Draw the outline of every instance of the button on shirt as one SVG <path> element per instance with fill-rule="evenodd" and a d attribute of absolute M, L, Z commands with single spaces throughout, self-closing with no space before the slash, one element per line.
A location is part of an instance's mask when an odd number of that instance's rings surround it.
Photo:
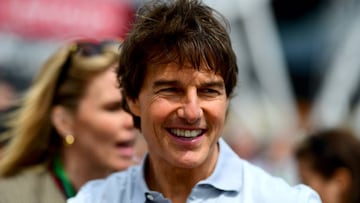
<path fill-rule="evenodd" d="M 318 195 L 311 189 L 304 185 L 289 186 L 284 180 L 270 175 L 259 168 L 238 157 L 225 142 L 221 137 L 219 143 L 219 147 L 220 151 L 218 160 L 214 171 L 208 178 L 197 183 L 189 196 L 186 203 L 197 203 L 201 202 L 212 203 L 311 203 L 321 203 Z M 146 156 L 141 165 L 131 167 L 125 171 L 115 173 L 104 179 L 91 181 L 80 190 L 76 197 L 69 199 L 67 203 L 172 203 L 159 192 L 149 190 L 145 182 L 144 175 L 144 167 L 147 159 Z"/>

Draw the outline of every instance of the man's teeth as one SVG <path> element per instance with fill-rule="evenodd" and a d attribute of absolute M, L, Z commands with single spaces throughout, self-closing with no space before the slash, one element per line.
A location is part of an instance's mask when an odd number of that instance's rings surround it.
<path fill-rule="evenodd" d="M 190 138 L 199 136 L 202 132 L 202 130 L 191 130 L 175 129 L 170 129 L 171 133 L 177 136 L 181 137 L 185 137 Z"/>

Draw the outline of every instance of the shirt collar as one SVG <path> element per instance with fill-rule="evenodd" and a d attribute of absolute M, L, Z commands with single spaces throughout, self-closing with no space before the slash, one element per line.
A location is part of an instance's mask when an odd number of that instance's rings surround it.
<path fill-rule="evenodd" d="M 137 174 L 137 181 L 139 186 L 138 186 L 140 190 L 140 191 L 144 191 L 145 192 L 149 191 L 149 189 L 145 181 L 146 180 L 145 175 L 145 170 L 146 164 L 148 161 L 148 154 L 146 153 L 140 164 L 139 170 Z"/>
<path fill-rule="evenodd" d="M 140 164 L 134 167 L 134 172 L 135 176 L 134 178 L 135 186 L 134 191 L 135 191 L 132 197 L 134 200 L 134 202 L 145 202 L 145 198 L 144 196 L 149 190 L 145 181 L 145 167 L 148 157 L 147 153 L 142 160 Z"/>
<path fill-rule="evenodd" d="M 234 191 L 238 192 L 242 189 L 243 171 L 243 162 L 233 150 L 229 146 L 221 137 L 218 142 L 219 146 L 219 155 L 217 163 L 214 172 L 205 180 L 201 181 L 198 185 L 203 184 L 208 184 L 220 190 L 229 191 Z"/>

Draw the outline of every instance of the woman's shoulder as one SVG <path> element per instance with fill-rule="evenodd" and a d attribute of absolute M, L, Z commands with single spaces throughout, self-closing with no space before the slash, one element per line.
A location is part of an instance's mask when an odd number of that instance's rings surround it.
<path fill-rule="evenodd" d="M 0 185 L 16 183 L 17 182 L 21 182 L 28 183 L 29 180 L 34 179 L 38 179 L 38 178 L 46 175 L 46 173 L 48 173 L 45 166 L 43 165 L 35 165 L 37 166 L 33 166 L 20 171 L 17 173 L 13 175 L 8 176 L 0 177 Z"/>
<path fill-rule="evenodd" d="M 61 192 L 58 190 L 51 177 L 51 175 L 48 171 L 46 166 L 42 165 L 38 165 L 33 167 L 28 168 L 14 175 L 7 177 L 0 177 L 0 202 L 37 202 L 43 202 L 42 200 L 49 198 L 62 199 L 62 202 L 65 202 L 65 198 L 61 196 Z"/>

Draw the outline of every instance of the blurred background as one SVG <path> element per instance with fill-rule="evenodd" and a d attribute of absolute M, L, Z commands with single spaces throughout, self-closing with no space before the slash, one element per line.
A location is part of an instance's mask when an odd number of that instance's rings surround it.
<path fill-rule="evenodd" d="M 296 142 L 310 130 L 314 129 L 343 126 L 351 128 L 360 133 L 360 11 L 360 1 L 352 0 L 296 0 L 292 1 L 280 0 L 203 0 L 210 6 L 214 7 L 228 19 L 230 24 L 230 35 L 238 58 L 239 72 L 239 83 L 229 111 L 229 119 L 223 136 L 239 155 L 275 175 L 283 177 L 289 182 L 294 184 L 298 182 L 292 151 Z M 36 72 L 47 57 L 64 42 L 78 38 L 124 38 L 131 26 L 133 15 L 142 0 L 0 0 L 0 116 L 12 110 L 14 102 L 25 92 Z"/>

